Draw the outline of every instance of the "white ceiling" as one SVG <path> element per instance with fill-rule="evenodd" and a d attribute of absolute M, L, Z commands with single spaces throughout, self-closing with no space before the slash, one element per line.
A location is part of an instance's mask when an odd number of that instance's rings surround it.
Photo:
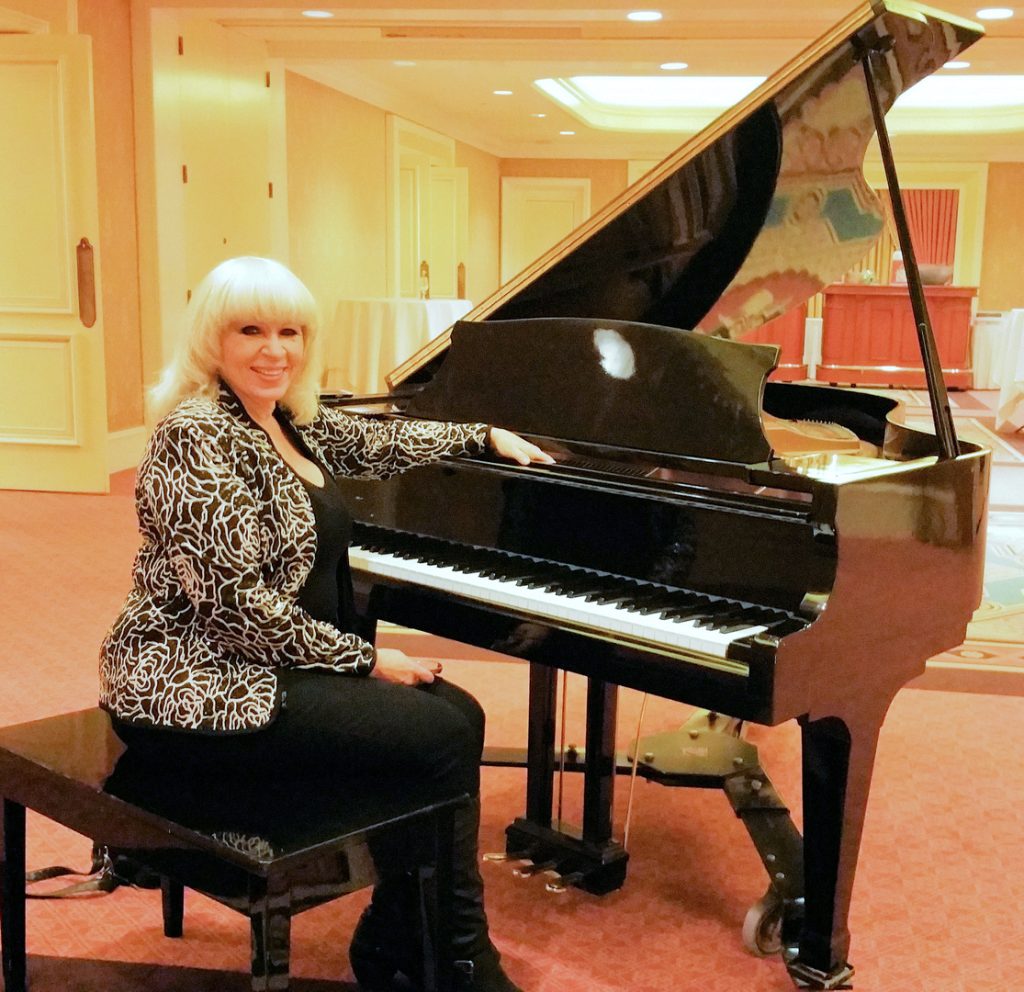
<path fill-rule="evenodd" d="M 197 12 L 235 30 L 266 40 L 271 56 L 282 58 L 290 69 L 502 157 L 659 159 L 672 150 L 685 135 L 603 131 L 587 127 L 534 87 L 535 78 L 589 74 L 658 75 L 663 61 L 686 61 L 693 75 L 769 75 L 851 10 L 850 0 L 719 0 L 652 0 L 636 5 L 662 10 L 661 22 L 633 24 L 624 17 L 633 7 L 610 0 L 534 0 L 498 6 L 491 0 L 387 0 L 309 4 L 334 12 L 334 18 L 314 21 L 301 16 L 302 5 L 291 8 L 254 1 L 234 7 L 202 0 L 169 0 L 167 5 Z M 1024 131 L 959 135 L 893 135 L 897 157 L 935 161 L 1024 160 Z M 986 23 L 987 36 L 965 54 L 973 73 L 1006 74 L 1024 73 L 1024 6 L 1013 20 Z M 979 3 L 959 0 L 940 3 L 949 13 L 972 19 Z M 512 96 L 494 96 L 494 89 L 512 89 Z M 576 130 L 575 136 L 560 136 L 562 129 Z"/>

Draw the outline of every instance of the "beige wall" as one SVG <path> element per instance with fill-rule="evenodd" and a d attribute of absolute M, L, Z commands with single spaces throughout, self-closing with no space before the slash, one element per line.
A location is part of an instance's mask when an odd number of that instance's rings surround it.
<path fill-rule="evenodd" d="M 981 309 L 1001 310 L 1024 306 L 1024 163 L 991 163 L 989 167 L 979 303 Z"/>
<path fill-rule="evenodd" d="M 500 177 L 589 178 L 591 183 L 591 212 L 595 213 L 627 187 L 627 160 L 550 159 L 502 159 L 500 165 Z"/>
<path fill-rule="evenodd" d="M 76 15 L 75 4 L 66 0 L 3 0 L 0 7 L 46 22 L 51 33 L 66 33 L 74 30 L 74 22 Z M 79 0 L 80 6 L 89 0 Z"/>
<path fill-rule="evenodd" d="M 130 23 L 130 0 L 78 0 L 78 32 L 92 36 L 102 291 L 108 420 L 109 429 L 114 432 L 143 424 L 142 367 L 139 305 L 138 259 Z"/>
<path fill-rule="evenodd" d="M 469 169 L 469 211 L 468 256 L 466 260 L 466 296 L 476 304 L 490 296 L 499 286 L 500 202 L 500 160 L 494 156 L 461 142 L 456 142 L 455 165 Z"/>
<path fill-rule="evenodd" d="M 330 325 L 334 302 L 339 299 L 386 296 L 385 112 L 296 74 L 286 72 L 286 109 L 290 263 L 295 273 L 306 282 L 319 302 L 325 324 Z"/>

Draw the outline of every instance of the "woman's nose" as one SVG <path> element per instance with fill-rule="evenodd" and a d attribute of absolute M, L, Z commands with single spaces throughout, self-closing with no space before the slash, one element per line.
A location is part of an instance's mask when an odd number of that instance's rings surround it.
<path fill-rule="evenodd" d="M 285 350 L 283 341 L 279 335 L 275 334 L 271 334 L 264 339 L 263 350 L 268 353 L 273 354 L 283 354 Z"/>

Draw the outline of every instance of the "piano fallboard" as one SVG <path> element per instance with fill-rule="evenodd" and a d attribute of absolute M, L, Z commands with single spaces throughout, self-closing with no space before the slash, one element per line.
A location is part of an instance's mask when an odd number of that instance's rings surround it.
<path fill-rule="evenodd" d="M 338 480 L 356 521 L 467 546 L 477 546 L 707 594 L 797 613 L 809 594 L 820 598 L 830 590 L 835 574 L 835 535 L 815 521 L 815 506 L 800 492 L 791 500 L 729 491 L 691 491 L 688 487 L 629 477 L 597 477 L 541 466 L 524 467 L 480 460 L 455 460 L 418 469 L 385 481 Z"/>

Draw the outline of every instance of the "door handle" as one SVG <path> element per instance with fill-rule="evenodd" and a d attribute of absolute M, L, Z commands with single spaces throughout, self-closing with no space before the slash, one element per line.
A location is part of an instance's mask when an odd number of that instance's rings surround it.
<path fill-rule="evenodd" d="M 419 270 L 420 286 L 420 292 L 419 294 L 421 299 L 430 299 L 430 284 L 429 265 L 427 261 L 423 260 L 420 264 Z"/>
<path fill-rule="evenodd" d="M 76 248 L 78 300 L 80 320 L 85 328 L 90 328 L 95 324 L 96 316 L 94 253 L 93 247 L 87 238 L 82 237 Z"/>

